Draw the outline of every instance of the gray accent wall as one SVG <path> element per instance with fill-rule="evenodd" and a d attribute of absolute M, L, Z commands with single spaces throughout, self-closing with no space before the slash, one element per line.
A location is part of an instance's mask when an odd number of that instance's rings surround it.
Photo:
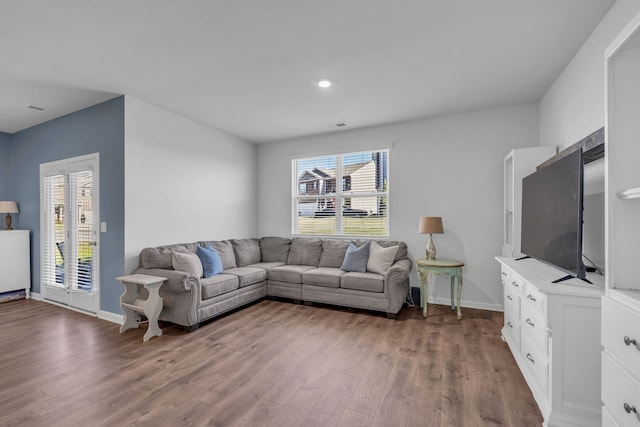
<path fill-rule="evenodd" d="M 100 296 L 101 310 L 120 314 L 119 299 L 123 287 L 114 279 L 124 272 L 124 97 L 119 97 L 16 133 L 10 136 L 12 173 L 11 177 L 13 198 L 19 203 L 20 212 L 15 219 L 16 228 L 31 230 L 31 258 L 32 292 L 40 293 L 40 239 L 39 194 L 39 164 L 94 153 L 100 153 L 100 195 L 101 221 L 108 223 L 108 231 L 101 234 L 101 267 L 100 274 L 101 292 Z M 4 179 L 4 148 L 0 134 L 0 179 Z M 0 197 L 5 189 L 0 183 Z"/>
<path fill-rule="evenodd" d="M 11 135 L 0 131 L 0 200 L 11 200 Z"/>

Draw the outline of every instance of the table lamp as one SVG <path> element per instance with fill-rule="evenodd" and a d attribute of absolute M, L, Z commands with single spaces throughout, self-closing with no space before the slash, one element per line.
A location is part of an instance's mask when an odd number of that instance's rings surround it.
<path fill-rule="evenodd" d="M 419 234 L 429 234 L 429 240 L 426 249 L 426 256 L 427 260 L 436 260 L 436 249 L 435 245 L 433 241 L 432 234 L 443 234 L 443 225 L 441 217 L 421 217 L 419 223 Z"/>
<path fill-rule="evenodd" d="M 16 201 L 0 201 L 0 213 L 6 213 L 5 221 L 6 225 L 5 230 L 14 230 L 11 226 L 12 219 L 10 213 L 19 213 Z"/>

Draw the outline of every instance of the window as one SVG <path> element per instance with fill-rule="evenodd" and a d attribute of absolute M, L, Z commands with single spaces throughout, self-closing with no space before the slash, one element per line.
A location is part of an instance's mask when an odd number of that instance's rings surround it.
<path fill-rule="evenodd" d="M 356 153 L 342 154 L 292 160 L 293 191 L 292 198 L 292 234 L 299 235 L 374 237 L 385 237 L 389 236 L 388 207 L 389 186 L 388 177 L 388 150 L 379 150 Z"/>

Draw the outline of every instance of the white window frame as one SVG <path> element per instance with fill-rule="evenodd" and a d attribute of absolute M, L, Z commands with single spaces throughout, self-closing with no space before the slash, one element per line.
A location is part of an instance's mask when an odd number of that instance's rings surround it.
<path fill-rule="evenodd" d="M 301 157 L 292 157 L 291 167 L 292 175 L 291 230 L 292 236 L 307 237 L 337 237 L 367 239 L 376 239 L 381 240 L 388 239 L 390 234 L 390 164 L 389 166 L 390 149 L 387 148 L 383 149 L 378 149 L 364 150 L 353 152 L 331 153 L 327 154 Z M 356 193 L 344 192 L 343 187 L 343 157 L 351 155 L 356 155 L 366 153 L 375 153 L 378 152 L 385 152 L 387 157 L 386 172 L 386 187 L 385 191 L 375 192 L 360 192 Z M 386 235 L 352 235 L 344 234 L 343 225 L 343 212 L 341 207 L 344 206 L 344 199 L 364 198 L 367 197 L 386 197 L 386 222 L 385 227 L 386 231 Z M 336 192 L 325 195 L 311 195 L 303 196 L 299 195 L 298 170 L 298 161 L 319 158 L 327 158 L 329 157 L 335 157 L 336 161 Z M 305 200 L 330 199 L 335 199 L 336 234 L 300 234 L 298 228 L 298 201 Z"/>

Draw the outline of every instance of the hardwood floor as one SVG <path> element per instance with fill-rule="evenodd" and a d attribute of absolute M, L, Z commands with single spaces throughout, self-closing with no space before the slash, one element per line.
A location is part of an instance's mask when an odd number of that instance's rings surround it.
<path fill-rule="evenodd" d="M 501 313 L 463 308 L 463 319 L 459 322 L 447 306 L 430 306 L 430 317 L 425 320 L 417 308 L 404 308 L 394 321 L 375 314 L 265 300 L 218 319 L 189 334 L 174 326 L 163 325 L 163 336 L 141 343 L 146 327 L 119 334 L 118 325 L 31 299 L 0 304 L 0 425 L 5 426 L 307 426 L 531 426 L 540 426 L 543 420 L 530 392 L 507 347 L 500 339 Z"/>

